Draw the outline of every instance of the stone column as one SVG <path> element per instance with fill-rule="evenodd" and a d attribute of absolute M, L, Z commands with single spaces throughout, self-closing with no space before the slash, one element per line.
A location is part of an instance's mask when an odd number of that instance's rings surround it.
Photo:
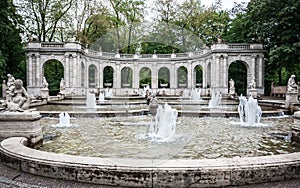
<path fill-rule="evenodd" d="M 73 57 L 73 64 L 74 64 L 73 66 L 75 70 L 74 69 L 73 82 L 73 87 L 74 87 L 78 88 L 80 85 L 80 79 L 79 72 L 80 68 L 79 64 L 80 66 L 79 61 L 80 61 L 79 59 L 80 57 L 76 54 L 74 54 Z"/>
<path fill-rule="evenodd" d="M 134 62 L 133 71 L 133 79 L 132 88 L 134 89 L 138 89 L 139 87 L 139 72 L 138 68 L 139 70 L 138 62 Z"/>
<path fill-rule="evenodd" d="M 100 81 L 99 85 L 99 88 L 103 88 L 104 75 L 103 72 L 104 71 L 103 62 L 100 61 L 99 64 L 99 72 L 98 70 L 99 74 L 99 78 L 100 76 L 99 83 Z"/>
<path fill-rule="evenodd" d="M 256 60 L 256 55 L 254 55 L 252 56 L 251 71 L 251 76 L 250 80 L 252 80 L 252 78 L 256 78 L 255 72 Z M 249 82 L 246 84 L 249 85 Z"/>
<path fill-rule="evenodd" d="M 203 76 L 202 74 L 203 78 L 202 87 L 206 89 L 207 87 L 207 73 L 208 69 L 207 64 L 207 60 L 205 60 L 204 65 L 202 68 L 204 69 L 202 70 Z"/>
<path fill-rule="evenodd" d="M 40 58 L 40 54 L 36 54 L 36 78 L 35 82 L 36 80 L 35 86 L 42 87 L 41 85 L 42 85 L 41 67 Z"/>
<path fill-rule="evenodd" d="M 156 62 L 152 64 L 151 73 L 152 73 L 151 76 L 151 84 L 152 88 L 157 89 L 158 89 L 158 84 L 157 86 L 158 82 L 158 75 L 157 64 Z"/>
<path fill-rule="evenodd" d="M 75 66 L 74 62 L 75 58 L 74 58 L 73 54 L 70 54 L 69 59 L 69 87 L 74 87 L 74 78 L 75 80 L 74 72 L 75 74 L 74 70 L 75 68 L 74 64 Z"/>
<path fill-rule="evenodd" d="M 64 73 L 64 77 L 66 85 L 66 87 L 69 87 L 70 85 L 70 78 L 69 80 L 70 72 L 69 74 L 70 70 L 70 63 L 69 54 L 65 54 L 65 64 L 64 71 L 65 69 Z M 56 79 L 60 79 L 62 78 L 58 78 Z"/>
<path fill-rule="evenodd" d="M 229 56 L 225 55 L 223 61 L 223 86 L 228 92 L 228 57 Z"/>
<path fill-rule="evenodd" d="M 170 85 L 170 89 L 175 88 L 177 88 L 178 79 L 177 70 L 175 66 L 175 62 L 171 62 L 171 67 L 166 67 L 169 69 L 170 73 L 170 81 L 169 79 Z"/>
<path fill-rule="evenodd" d="M 193 73 L 192 69 L 191 62 L 188 62 L 187 69 L 187 88 L 193 88 L 193 84 L 194 82 L 193 77 Z"/>
<path fill-rule="evenodd" d="M 120 63 L 118 62 L 116 62 L 116 71 L 115 69 L 113 77 L 114 79 L 114 84 L 113 84 L 115 88 L 121 88 L 121 78 Z"/>
<path fill-rule="evenodd" d="M 32 81 L 32 87 L 36 88 L 37 84 L 36 86 L 36 61 L 37 59 L 36 54 L 33 54 L 32 61 L 32 79 L 31 77 Z"/>
<path fill-rule="evenodd" d="M 259 56 L 258 65 L 259 72 L 258 70 L 259 73 L 258 78 L 258 87 L 263 87 L 263 56 Z"/>
<path fill-rule="evenodd" d="M 89 77 L 89 73 L 88 75 L 89 71 L 88 72 L 90 63 L 88 62 L 86 63 L 85 74 L 85 87 L 88 88 L 89 88 L 89 78 L 88 80 Z"/>
<path fill-rule="evenodd" d="M 217 55 L 215 57 L 215 63 L 212 64 L 215 64 L 213 69 L 213 65 L 212 67 L 214 74 L 212 74 L 213 79 L 214 77 L 213 82 L 211 87 L 213 88 L 217 88 L 221 85 L 219 85 L 220 79 L 220 57 L 221 56 Z"/>
<path fill-rule="evenodd" d="M 29 87 L 32 87 L 33 86 L 32 77 L 33 73 L 32 72 L 32 64 L 33 66 L 32 59 L 32 54 L 29 54 L 28 57 L 27 72 L 27 82 Z"/>

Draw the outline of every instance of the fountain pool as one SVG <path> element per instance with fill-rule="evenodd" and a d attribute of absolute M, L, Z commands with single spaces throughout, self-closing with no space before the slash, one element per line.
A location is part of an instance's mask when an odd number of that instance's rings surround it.
<path fill-rule="evenodd" d="M 136 117 L 100 118 L 76 118 L 72 119 L 72 124 L 78 125 L 72 128 L 54 128 L 50 126 L 57 123 L 57 118 L 45 118 L 40 122 L 43 126 L 44 135 L 57 135 L 54 140 L 44 143 L 43 151 L 75 155 L 108 158 L 160 159 L 201 159 L 245 157 L 263 156 L 268 155 L 282 154 L 300 151 L 300 149 L 294 146 L 288 139 L 284 139 L 283 135 L 287 135 L 291 128 L 287 122 L 292 122 L 292 119 L 288 117 L 276 118 L 261 118 L 261 127 L 246 127 L 239 125 L 239 118 L 203 118 L 181 117 L 177 118 L 177 122 L 176 133 L 173 139 L 168 142 L 156 142 L 145 136 L 152 122 L 152 117 L 148 116 L 138 116 Z"/>

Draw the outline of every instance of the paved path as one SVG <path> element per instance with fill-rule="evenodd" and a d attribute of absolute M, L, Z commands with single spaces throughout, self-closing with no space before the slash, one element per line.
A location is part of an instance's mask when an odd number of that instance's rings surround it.
<path fill-rule="evenodd" d="M 0 162 L 0 187 L 3 188 L 112 188 L 112 186 L 105 186 L 90 184 L 67 181 L 62 180 L 54 179 L 32 175 L 9 168 L 5 166 Z M 280 182 L 266 183 L 262 184 L 258 184 L 246 186 L 231 186 L 238 188 L 300 188 L 300 179 L 292 180 Z"/>

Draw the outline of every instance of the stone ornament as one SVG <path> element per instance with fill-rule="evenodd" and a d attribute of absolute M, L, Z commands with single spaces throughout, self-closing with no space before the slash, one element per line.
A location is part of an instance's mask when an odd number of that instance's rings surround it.
<path fill-rule="evenodd" d="M 25 110 L 29 109 L 30 101 L 30 97 L 27 92 L 23 86 L 23 81 L 19 79 L 16 79 L 14 82 L 14 87 L 12 87 L 9 91 L 6 102 L 7 103 L 7 107 L 6 110 L 15 112 L 17 111 L 22 112 Z"/>
<path fill-rule="evenodd" d="M 287 84 L 288 90 L 286 90 L 290 93 L 298 93 L 298 86 L 295 81 L 295 75 L 291 75 L 291 76 L 288 81 L 288 86 Z"/>

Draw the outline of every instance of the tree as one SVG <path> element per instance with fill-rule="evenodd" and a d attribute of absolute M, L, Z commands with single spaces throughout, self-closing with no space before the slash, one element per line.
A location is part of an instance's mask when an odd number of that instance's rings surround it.
<path fill-rule="evenodd" d="M 271 81 L 278 81 L 278 85 L 286 85 L 288 79 L 291 74 L 295 74 L 298 77 L 300 77 L 299 65 L 300 61 L 300 39 L 299 35 L 300 31 L 300 15 L 298 10 L 300 9 L 300 2 L 297 0 L 284 1 L 278 0 L 265 0 L 261 1 L 253 0 L 249 3 L 247 15 L 252 24 L 249 35 L 257 41 L 265 44 L 267 51 L 267 58 L 266 76 L 269 86 Z"/>
<path fill-rule="evenodd" d="M 25 55 L 22 43 L 21 44 L 20 30 L 17 26 L 22 23 L 22 19 L 16 12 L 16 8 L 11 1 L 0 1 L 0 37 L 1 35 L 0 42 L 0 80 L 5 80 L 8 73 L 13 74 L 17 78 L 22 79 L 26 85 L 25 60 Z"/>
<path fill-rule="evenodd" d="M 62 0 L 58 1 L 54 0 L 25 0 L 17 4 L 20 13 L 25 21 L 24 28 L 29 38 L 34 35 L 39 41 L 43 42 L 47 41 L 50 42 L 54 40 L 55 36 L 59 35 L 59 31 L 58 29 L 60 21 L 61 21 L 73 4 L 74 0 Z"/>
<path fill-rule="evenodd" d="M 242 11 L 238 11 L 239 13 L 232 21 L 225 38 L 231 42 L 251 42 L 262 43 L 267 51 L 265 55 L 265 62 L 266 66 L 265 71 L 266 72 L 265 79 L 266 92 L 269 92 L 269 87 L 274 80 L 279 85 L 286 85 L 287 80 L 291 74 L 295 74 L 299 79 L 300 75 L 299 65 L 300 61 L 300 39 L 299 35 L 300 31 L 300 15 L 298 10 L 300 9 L 300 0 L 294 0 L 285 1 L 279 0 L 251 0 L 246 9 Z"/>

